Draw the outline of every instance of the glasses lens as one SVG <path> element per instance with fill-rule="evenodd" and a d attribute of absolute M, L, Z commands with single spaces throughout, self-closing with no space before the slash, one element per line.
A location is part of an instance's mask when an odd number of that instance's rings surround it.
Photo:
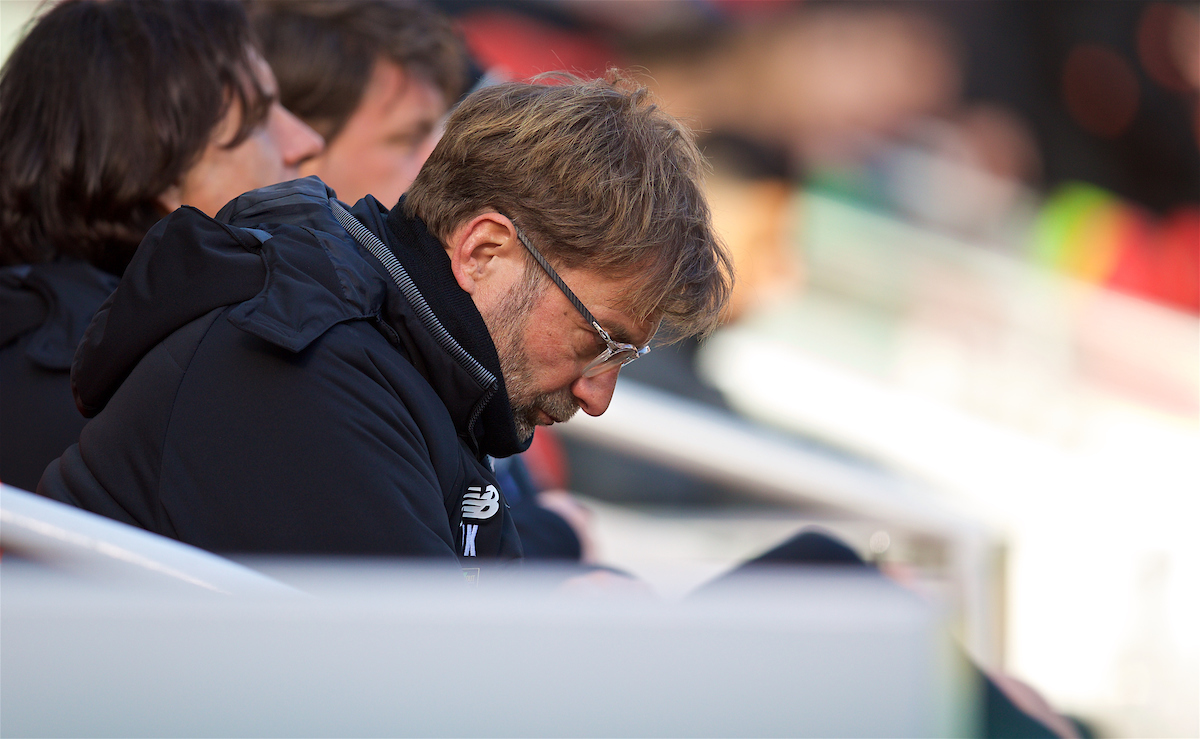
<path fill-rule="evenodd" d="M 646 352 L 631 347 L 613 353 L 605 352 L 590 363 L 583 371 L 583 376 L 591 378 L 616 369 L 636 359 Z"/>
<path fill-rule="evenodd" d="M 616 369 L 636 358 L 639 355 L 635 349 L 619 351 L 610 355 L 607 352 L 596 359 L 585 368 L 583 373 L 585 377 L 594 377 Z"/>

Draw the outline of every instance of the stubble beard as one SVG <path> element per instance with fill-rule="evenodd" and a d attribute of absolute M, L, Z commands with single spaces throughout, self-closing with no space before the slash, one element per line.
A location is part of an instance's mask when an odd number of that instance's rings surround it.
<path fill-rule="evenodd" d="M 524 352 L 519 352 L 521 356 L 513 357 L 514 361 L 505 363 L 503 354 L 501 364 L 512 407 L 516 430 L 519 439 L 524 442 L 531 438 L 537 425 L 542 421 L 542 413 L 546 414 L 555 422 L 563 422 L 572 417 L 579 408 L 569 389 L 548 393 L 534 394 L 526 366 Z"/>
<path fill-rule="evenodd" d="M 518 438 L 524 443 L 531 438 L 544 413 L 556 422 L 567 421 L 579 408 L 569 388 L 549 393 L 538 393 L 523 339 L 524 334 L 532 309 L 544 286 L 537 283 L 535 274 L 507 297 L 491 320 L 485 319 L 497 350 L 501 369 L 512 410 Z"/>

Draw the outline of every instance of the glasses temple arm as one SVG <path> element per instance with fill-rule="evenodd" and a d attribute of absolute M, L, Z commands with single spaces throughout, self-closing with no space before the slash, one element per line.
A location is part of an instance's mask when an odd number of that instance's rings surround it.
<path fill-rule="evenodd" d="M 606 340 L 610 340 L 607 333 L 600 326 L 597 320 L 574 294 L 550 265 L 543 255 L 530 244 L 521 230 L 514 224 L 514 228 L 521 243 L 550 278 L 582 315 Z"/>

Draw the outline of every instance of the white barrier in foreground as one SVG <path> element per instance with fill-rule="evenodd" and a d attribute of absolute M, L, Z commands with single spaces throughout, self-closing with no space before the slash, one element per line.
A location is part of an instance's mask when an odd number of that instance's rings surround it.
<path fill-rule="evenodd" d="M 485 575 L 474 589 L 447 575 L 396 562 L 258 563 L 294 588 L 204 552 L 6 488 L 2 500 L 0 578 L 0 736 L 959 736 L 974 733 L 970 693 L 937 609 L 878 577 L 849 574 L 768 575 L 726 590 L 672 604 L 619 594 L 572 594 L 556 587 L 562 573 L 526 570 L 505 578 Z"/>

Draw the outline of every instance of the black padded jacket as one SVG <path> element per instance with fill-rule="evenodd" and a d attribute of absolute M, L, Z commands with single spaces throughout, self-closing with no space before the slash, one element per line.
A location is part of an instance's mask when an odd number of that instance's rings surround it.
<path fill-rule="evenodd" d="M 485 560 L 520 558 L 520 543 L 487 458 L 521 452 L 493 341 L 469 295 L 457 287 L 443 245 L 397 206 L 390 213 L 369 196 L 342 214 L 354 237 L 335 214 L 336 195 L 314 176 L 246 193 L 226 206 L 214 220 L 187 206 L 164 219 L 146 236 L 118 287 L 93 320 L 75 358 L 72 377 L 76 402 L 91 419 L 79 439 L 42 477 L 38 493 L 216 552 L 388 555 L 436 558 L 470 568 Z M 404 295 L 386 267 L 360 243 L 369 232 L 379 238 L 412 281 Z"/>
<path fill-rule="evenodd" d="M 47 465 L 78 439 L 86 419 L 77 411 L 70 387 L 70 369 L 77 346 L 97 309 L 116 287 L 118 278 L 81 261 L 64 259 L 55 262 L 0 268 L 0 482 L 33 491 Z"/>

